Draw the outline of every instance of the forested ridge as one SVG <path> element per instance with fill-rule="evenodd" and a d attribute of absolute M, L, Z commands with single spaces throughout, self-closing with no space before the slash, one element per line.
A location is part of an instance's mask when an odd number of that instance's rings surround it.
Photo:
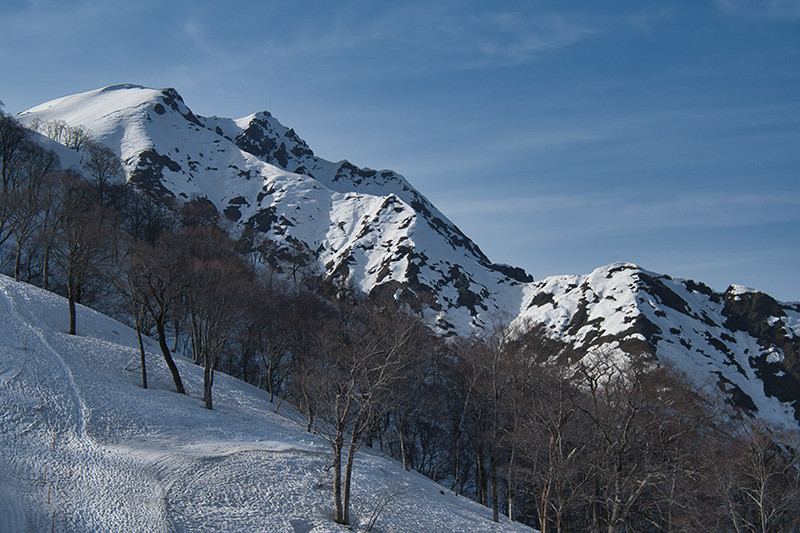
<path fill-rule="evenodd" d="M 420 308 L 400 304 L 389 294 L 366 296 L 356 288 L 324 278 L 306 248 L 267 240 L 251 228 L 236 229 L 199 201 L 165 202 L 127 184 L 115 152 L 94 142 L 84 129 L 56 122 L 33 126 L 76 153 L 80 163 L 67 169 L 10 115 L 0 114 L 0 265 L 3 273 L 67 297 L 70 303 L 64 329 L 80 335 L 75 305 L 90 305 L 156 339 L 173 378 L 176 393 L 185 393 L 173 356 L 188 357 L 204 370 L 203 401 L 212 410 L 214 372 L 224 372 L 268 391 L 277 411 L 288 401 L 306 416 L 307 430 L 321 435 L 330 443 L 335 521 L 351 523 L 350 489 L 354 455 L 363 446 L 379 450 L 458 493 L 468 495 L 494 511 L 546 531 L 788 531 L 800 527 L 800 468 L 798 432 L 778 431 L 716 397 L 709 397 L 688 377 L 657 364 L 646 352 L 622 361 L 608 357 L 576 358 L 572 347 L 532 324 L 510 324 L 499 315 L 494 325 L 471 337 L 439 336 L 425 324 Z M 141 385 L 147 389 L 147 365 L 142 346 Z"/>

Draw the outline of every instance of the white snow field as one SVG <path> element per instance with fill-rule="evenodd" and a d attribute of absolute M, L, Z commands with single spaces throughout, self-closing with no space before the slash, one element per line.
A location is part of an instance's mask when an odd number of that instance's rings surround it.
<path fill-rule="evenodd" d="M 0 533 L 35 532 L 336 532 L 348 529 L 331 522 L 332 492 L 325 467 L 331 463 L 327 445 L 322 439 L 304 432 L 301 421 L 276 413 L 264 392 L 220 373 L 215 381 L 215 411 L 202 408 L 202 370 L 181 357 L 176 358 L 188 395 L 173 393 L 171 378 L 153 340 L 147 340 L 149 390 L 141 389 L 136 336 L 129 328 L 88 308 L 78 307 L 78 336 L 66 335 L 67 307 L 63 298 L 0 275 Z M 532 530 L 507 520 L 494 524 L 489 510 L 414 473 L 405 472 L 397 463 L 368 449 L 357 456 L 354 474 L 354 516 L 362 508 L 361 532 L 380 497 L 393 498 L 374 525 L 377 532 L 508 532 Z"/>

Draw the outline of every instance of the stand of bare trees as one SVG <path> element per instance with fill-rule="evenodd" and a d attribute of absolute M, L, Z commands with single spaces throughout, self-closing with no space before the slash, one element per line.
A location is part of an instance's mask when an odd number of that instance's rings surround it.
<path fill-rule="evenodd" d="M 335 512 L 334 521 L 343 524 L 350 524 L 352 473 L 356 452 L 370 435 L 376 424 L 390 409 L 397 392 L 396 388 L 422 352 L 424 336 L 419 323 L 414 317 L 399 311 L 392 301 L 383 306 L 374 303 L 339 309 L 337 319 L 319 333 L 323 336 L 320 345 L 325 347 L 324 363 L 316 367 L 318 373 L 313 380 L 319 385 L 313 389 L 319 432 L 330 443 L 333 454 L 333 487 Z"/>
<path fill-rule="evenodd" d="M 258 294 L 258 288 L 254 280 L 254 272 L 233 249 L 234 242 L 220 229 L 215 226 L 201 226 L 180 231 L 176 253 L 180 259 L 185 282 L 182 301 L 182 312 L 189 329 L 194 362 L 203 366 L 204 386 L 203 399 L 207 409 L 212 409 L 212 391 L 214 372 L 220 360 L 227 351 L 229 342 L 236 332 L 245 326 L 250 311 L 256 306 L 254 300 Z"/>

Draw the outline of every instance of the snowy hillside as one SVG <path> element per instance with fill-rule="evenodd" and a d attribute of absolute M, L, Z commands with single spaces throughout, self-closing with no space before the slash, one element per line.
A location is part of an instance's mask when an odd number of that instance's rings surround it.
<path fill-rule="evenodd" d="M 552 335 L 573 343 L 572 363 L 584 357 L 623 357 L 623 353 L 656 357 L 662 363 L 680 368 L 699 384 L 725 391 L 732 402 L 749 413 L 781 424 L 796 425 L 800 418 L 800 305 L 778 302 L 765 294 L 734 287 L 719 295 L 701 283 L 674 279 L 625 263 L 609 265 L 584 276 L 556 276 L 534 282 L 522 269 L 493 263 L 440 212 L 396 172 L 357 168 L 347 161 L 335 163 L 317 158 L 303 140 L 265 111 L 238 120 L 194 115 L 174 89 L 149 89 L 133 85 L 120 85 L 50 101 L 19 115 L 25 123 L 60 121 L 87 128 L 92 136 L 121 155 L 129 181 L 175 208 L 185 201 L 209 207 L 236 229 L 249 227 L 285 246 L 299 246 L 315 258 L 325 277 L 366 292 L 388 292 L 402 301 L 421 303 L 428 321 L 444 333 L 471 334 L 503 317 L 543 324 Z"/>
<path fill-rule="evenodd" d="M 171 380 L 154 342 L 149 341 L 150 390 L 139 387 L 138 352 L 135 334 L 125 326 L 86 308 L 79 309 L 78 336 L 65 335 L 66 302 L 59 297 L 0 275 L 0 497 L 0 532 L 11 533 L 32 531 L 161 532 L 174 531 L 321 532 L 348 531 L 328 518 L 333 502 L 324 472 L 330 461 L 327 444 L 290 419 L 276 414 L 262 391 L 220 374 L 216 386 L 216 411 L 203 409 L 201 369 L 179 358 L 178 363 L 187 388 L 187 397 L 171 392 Z M 378 520 L 374 531 L 531 531 L 519 524 L 491 522 L 491 511 L 450 492 L 417 474 L 404 472 L 397 463 L 366 451 L 357 457 L 355 469 L 355 509 L 362 508 L 366 520 L 381 496 L 392 495 L 393 499 Z"/>
<path fill-rule="evenodd" d="M 148 341 L 151 390 L 140 389 L 135 335 L 127 327 L 87 309 L 80 308 L 78 337 L 63 334 L 66 317 L 65 301 L 51 294 L 0 276 L 0 531 L 46 531 L 49 523 L 55 531 L 347 531 L 326 518 L 330 508 L 330 490 L 324 470 L 330 459 L 325 441 L 303 432 L 292 410 L 282 409 L 290 418 L 275 415 L 264 393 L 220 374 L 217 379 L 217 411 L 205 411 L 200 398 L 200 368 L 179 360 L 189 396 L 176 395 L 153 341 Z M 397 463 L 365 452 L 356 459 L 355 506 L 368 514 L 381 496 L 393 496 L 374 531 L 523 531 L 523 527 L 505 522 L 492 524 L 489 510 L 456 496 L 417 475 L 403 472 Z M 540 307 L 565 308 L 583 300 L 627 306 L 624 283 L 656 285 L 648 273 L 629 265 L 619 264 L 584 277 L 555 278 L 543 283 L 553 290 L 562 281 L 568 290 L 551 293 L 553 301 Z M 663 302 L 673 309 L 684 299 L 687 317 L 701 309 L 702 298 L 692 302 L 679 288 L 693 285 L 661 277 L 660 282 L 669 288 L 647 302 L 658 313 Z M 726 296 L 733 302 L 721 307 L 720 316 L 738 317 L 760 297 L 739 287 Z M 789 308 L 785 314 L 773 308 L 765 322 L 778 328 L 796 327 L 798 310 Z M 571 313 L 593 322 L 604 316 L 593 312 L 591 306 L 581 304 Z M 663 312 L 680 327 L 693 327 L 692 322 Z M 777 403 L 758 404 L 759 409 L 780 414 Z"/>

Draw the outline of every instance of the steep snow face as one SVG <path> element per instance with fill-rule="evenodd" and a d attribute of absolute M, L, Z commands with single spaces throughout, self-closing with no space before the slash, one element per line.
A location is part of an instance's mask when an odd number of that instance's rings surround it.
<path fill-rule="evenodd" d="M 68 306 L 62 298 L 0 275 L 0 532 L 55 531 L 73 532 L 142 531 L 266 532 L 279 531 L 348 532 L 331 521 L 332 495 L 325 473 L 330 460 L 328 443 L 304 431 L 296 413 L 285 407 L 279 416 L 264 392 L 219 373 L 215 379 L 216 411 L 204 410 L 202 400 L 202 370 L 180 356 L 176 358 L 188 395 L 172 393 L 172 381 L 155 342 L 146 338 L 149 390 L 141 389 L 136 335 L 129 328 L 91 310 L 78 306 L 78 337 L 64 334 Z M 392 461 L 366 450 L 357 456 L 354 471 L 354 507 L 363 505 L 369 515 L 381 496 L 393 495 L 392 501 L 376 522 L 376 531 L 470 531 L 519 532 L 531 530 L 506 520 L 493 524 L 490 510 L 455 494 Z"/>
<path fill-rule="evenodd" d="M 522 297 L 522 285 L 531 278 L 518 268 L 492 264 L 474 243 L 401 176 L 393 172 L 358 168 L 346 161 L 334 163 L 315 157 L 304 141 L 265 111 L 238 120 L 194 115 L 174 89 L 157 90 L 131 85 L 119 85 L 47 102 L 19 115 L 22 122 L 62 120 L 70 125 L 86 127 L 95 138 L 120 154 L 131 183 L 172 204 L 189 201 L 213 204 L 217 212 L 239 225 L 252 227 L 279 242 L 300 243 L 317 257 L 325 275 L 365 291 L 380 290 L 393 292 L 405 299 L 425 302 L 429 318 L 444 331 L 470 332 L 505 309 L 518 307 Z"/>
<path fill-rule="evenodd" d="M 618 359 L 622 364 L 627 354 L 650 356 L 683 372 L 699 386 L 725 391 L 730 402 L 749 413 L 776 424 L 796 427 L 800 414 L 800 305 L 781 303 L 762 293 L 734 286 L 723 294 L 716 293 L 701 283 L 673 278 L 644 270 L 630 263 L 617 263 L 596 269 L 590 275 L 552 277 L 527 285 L 520 319 L 544 324 L 553 335 L 566 339 L 575 347 L 577 357 Z"/>

